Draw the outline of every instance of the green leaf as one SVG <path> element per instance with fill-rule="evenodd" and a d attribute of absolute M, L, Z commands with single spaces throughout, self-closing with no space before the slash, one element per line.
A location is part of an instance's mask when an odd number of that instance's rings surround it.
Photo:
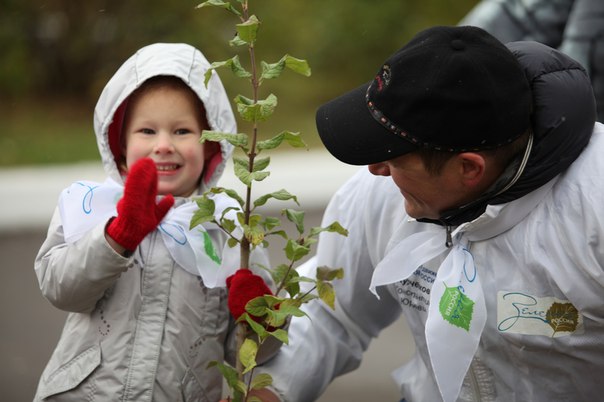
<path fill-rule="evenodd" d="M 254 207 L 263 206 L 269 199 L 273 198 L 277 200 L 284 201 L 292 199 L 295 203 L 299 205 L 299 203 L 296 196 L 291 194 L 284 189 L 282 189 L 277 191 L 264 195 L 260 197 L 254 201 Z"/>
<path fill-rule="evenodd" d="M 317 299 L 317 296 L 314 295 L 310 293 L 307 293 L 302 296 L 302 297 L 295 299 L 297 300 L 301 303 L 308 303 L 309 301 Z"/>
<path fill-rule="evenodd" d="M 278 62 L 270 64 L 263 61 L 261 63 L 262 71 L 261 76 L 261 80 L 266 79 L 271 79 L 279 77 L 285 67 L 285 62 L 283 61 Z"/>
<path fill-rule="evenodd" d="M 264 228 L 266 231 L 270 231 L 281 224 L 281 222 L 278 218 L 272 217 L 266 217 L 261 223 L 261 224 Z M 271 232 L 271 234 L 279 234 L 279 230 L 275 232 Z"/>
<path fill-rule="evenodd" d="M 470 326 L 473 314 L 473 307 L 475 303 L 470 299 L 457 287 L 446 287 L 446 288 L 439 302 L 439 310 L 444 320 L 455 326 L 469 331 Z"/>
<path fill-rule="evenodd" d="M 208 0 L 196 6 L 195 8 L 198 9 L 205 7 L 212 6 L 219 7 L 223 8 L 237 16 L 241 16 L 241 13 L 236 9 L 232 6 L 230 2 L 226 2 L 219 0 Z"/>
<path fill-rule="evenodd" d="M 270 156 L 265 158 L 261 158 L 255 159 L 253 167 L 252 172 L 263 171 L 270 163 Z M 249 159 L 246 159 L 238 157 L 233 157 L 233 162 L 246 170 L 250 171 L 249 164 Z"/>
<path fill-rule="evenodd" d="M 248 20 L 240 24 L 237 24 L 236 26 L 239 39 L 243 41 L 248 44 L 252 45 L 255 43 L 260 22 L 254 14 L 248 18 Z"/>
<path fill-rule="evenodd" d="M 244 201 L 235 190 L 223 188 L 221 187 L 214 187 L 209 190 L 209 191 L 214 194 L 224 193 L 225 194 L 236 201 L 242 208 L 244 204 Z M 230 210 L 233 208 L 228 208 L 226 209 Z M 225 216 L 224 212 L 221 216 Z"/>
<path fill-rule="evenodd" d="M 230 68 L 236 77 L 243 78 L 248 78 L 253 75 L 245 69 L 241 64 L 238 55 L 236 55 L 230 59 L 225 60 L 211 63 L 210 67 L 204 76 L 204 83 L 207 88 L 207 83 L 209 82 L 213 70 L 224 67 L 226 68 Z"/>
<path fill-rule="evenodd" d="M 235 368 L 232 367 L 217 361 L 212 361 L 208 363 L 207 368 L 210 368 L 216 366 L 222 375 L 225 379 L 230 389 L 245 393 L 246 392 L 246 388 L 245 384 L 238 379 L 238 374 Z"/>
<path fill-rule="evenodd" d="M 266 233 L 266 236 L 273 235 L 277 235 L 283 238 L 283 239 L 287 239 L 288 237 L 287 232 L 283 230 L 276 230 L 278 231 L 273 231 Z"/>
<path fill-rule="evenodd" d="M 299 301 L 292 299 L 286 299 L 281 303 L 279 304 L 278 308 L 273 309 L 268 311 L 269 318 L 268 322 L 270 326 L 276 327 L 280 327 L 284 324 L 287 317 L 292 316 L 301 317 L 307 315 L 298 307 Z"/>
<path fill-rule="evenodd" d="M 253 181 L 261 181 L 270 175 L 270 172 L 249 172 L 246 166 L 238 163 L 234 163 L 234 171 L 239 180 L 248 187 L 250 187 Z"/>
<path fill-rule="evenodd" d="M 297 73 L 301 74 L 307 77 L 311 75 L 311 70 L 306 60 L 298 59 L 289 55 L 284 55 L 279 61 L 275 63 L 271 63 L 261 62 L 262 70 L 261 76 L 260 80 L 267 79 L 271 79 L 279 77 L 283 71 L 286 67 Z"/>
<path fill-rule="evenodd" d="M 270 335 L 276 338 L 280 341 L 285 344 L 289 343 L 288 335 L 287 331 L 286 331 L 282 329 L 277 329 L 269 333 Z"/>
<path fill-rule="evenodd" d="M 273 379 L 272 378 L 269 374 L 265 373 L 260 373 L 253 378 L 250 385 L 251 385 L 251 389 L 260 389 L 265 388 L 269 386 L 273 383 Z"/>
<path fill-rule="evenodd" d="M 311 70 L 306 60 L 296 58 L 289 55 L 284 56 L 285 62 L 286 67 L 299 74 L 303 75 L 307 77 L 311 75 Z"/>
<path fill-rule="evenodd" d="M 254 160 L 253 172 L 254 171 L 259 171 L 263 170 L 269 166 L 270 162 L 270 157 L 267 157 L 263 158 L 258 158 Z"/>
<path fill-rule="evenodd" d="M 331 281 L 335 279 L 342 279 L 344 276 L 344 272 L 342 268 L 332 269 L 325 266 L 322 266 L 317 268 L 316 272 L 316 276 L 317 280 L 324 281 Z"/>
<path fill-rule="evenodd" d="M 246 338 L 241 346 L 239 350 L 239 359 L 245 369 L 244 368 L 243 375 L 253 369 L 257 365 L 256 361 L 256 357 L 258 350 L 258 345 L 252 339 Z"/>
<path fill-rule="evenodd" d="M 205 196 L 196 199 L 196 201 L 198 208 L 194 213 L 192 218 L 191 218 L 189 230 L 193 229 L 193 228 L 206 222 L 210 222 L 214 220 L 215 205 L 214 201 Z"/>
<path fill-rule="evenodd" d="M 263 326 L 255 321 L 248 313 L 244 313 L 242 316 L 243 320 L 245 320 L 253 331 L 258 335 L 261 340 L 266 339 L 269 335 L 269 334 Z M 241 321 L 241 316 L 240 319 Z"/>
<path fill-rule="evenodd" d="M 315 227 L 311 228 L 309 236 L 315 237 L 316 236 L 320 233 L 325 231 L 328 232 L 334 232 L 344 236 L 348 236 L 348 231 L 344 228 L 337 221 L 332 223 L 326 227 Z"/>
<path fill-rule="evenodd" d="M 253 298 L 246 303 L 245 310 L 250 314 L 257 317 L 261 317 L 267 314 L 268 304 L 266 300 L 263 296 Z"/>
<path fill-rule="evenodd" d="M 296 241 L 289 239 L 284 249 L 287 258 L 291 261 L 297 261 L 304 257 L 310 252 L 310 248 L 306 246 L 298 244 Z"/>
<path fill-rule="evenodd" d="M 317 289 L 319 297 L 323 302 L 330 306 L 332 310 L 335 309 L 335 292 L 331 283 L 321 281 L 317 281 Z"/>
<path fill-rule="evenodd" d="M 254 246 L 258 246 L 263 242 L 265 235 L 264 230 L 262 226 L 258 224 L 252 225 L 243 225 L 244 235 L 249 242 Z"/>
<path fill-rule="evenodd" d="M 266 121 L 273 113 L 277 105 L 277 97 L 271 93 L 266 99 L 255 102 L 253 100 L 238 94 L 234 100 L 237 106 L 237 109 L 240 115 L 245 121 L 252 122 L 259 122 Z"/>
<path fill-rule="evenodd" d="M 239 244 L 241 242 L 235 238 L 229 238 L 227 241 L 227 245 L 231 248 L 233 248 Z"/>
<path fill-rule="evenodd" d="M 248 136 L 245 134 L 238 134 L 228 133 L 206 130 L 202 131 L 201 142 L 208 141 L 213 141 L 218 142 L 222 140 L 225 140 L 232 144 L 233 146 L 241 148 L 245 150 L 248 144 Z"/>
<path fill-rule="evenodd" d="M 276 148 L 281 145 L 281 143 L 285 141 L 287 143 L 291 146 L 297 148 L 302 148 L 306 147 L 306 145 L 297 132 L 284 131 L 272 138 L 267 140 L 257 142 L 257 148 L 259 151 L 264 150 L 268 150 Z"/>
<path fill-rule="evenodd" d="M 290 222 L 294 223 L 296 227 L 299 234 L 302 234 L 304 231 L 304 220 L 305 212 L 303 211 L 298 211 L 291 209 L 284 209 L 282 212 Z"/>
<path fill-rule="evenodd" d="M 231 47 L 235 47 L 246 46 L 249 44 L 240 38 L 238 34 L 233 38 L 233 39 L 228 42 Z"/>
<path fill-rule="evenodd" d="M 279 284 L 283 283 L 283 286 L 291 297 L 296 296 L 300 291 L 299 280 L 299 276 L 298 272 L 294 269 L 290 269 L 288 265 L 281 264 L 274 269 L 272 273 L 272 277 L 275 283 Z"/>
<path fill-rule="evenodd" d="M 289 269 L 289 266 L 285 264 L 279 264 L 279 265 L 270 271 L 271 276 L 274 282 L 278 284 L 282 282 L 286 275 Z"/>
<path fill-rule="evenodd" d="M 229 219 L 222 218 L 221 221 L 221 223 L 225 231 L 230 234 L 231 233 L 235 230 L 237 226 L 233 220 Z"/>

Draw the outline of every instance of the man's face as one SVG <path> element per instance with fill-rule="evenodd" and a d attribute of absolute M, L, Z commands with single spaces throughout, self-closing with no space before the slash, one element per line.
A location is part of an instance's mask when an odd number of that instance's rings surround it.
<path fill-rule="evenodd" d="M 447 161 L 440 174 L 435 175 L 427 171 L 421 158 L 416 153 L 410 153 L 387 161 L 370 165 L 368 169 L 372 174 L 382 176 L 390 176 L 399 189 L 405 200 L 405 208 L 408 215 L 414 218 L 420 218 L 439 219 L 443 211 L 463 204 L 468 198 L 467 188 L 464 184 L 463 177 L 463 163 L 459 157 L 453 157 Z"/>

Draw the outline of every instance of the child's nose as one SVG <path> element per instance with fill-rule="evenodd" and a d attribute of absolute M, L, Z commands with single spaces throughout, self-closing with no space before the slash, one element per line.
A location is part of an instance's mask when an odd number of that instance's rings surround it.
<path fill-rule="evenodd" d="M 379 162 L 381 163 L 377 163 L 368 165 L 368 169 L 371 174 L 378 176 L 390 176 L 390 171 L 387 163 L 383 162 Z"/>
<path fill-rule="evenodd" d="M 165 133 L 159 133 L 155 146 L 155 153 L 170 153 L 174 151 L 174 147 L 171 136 L 169 134 Z"/>

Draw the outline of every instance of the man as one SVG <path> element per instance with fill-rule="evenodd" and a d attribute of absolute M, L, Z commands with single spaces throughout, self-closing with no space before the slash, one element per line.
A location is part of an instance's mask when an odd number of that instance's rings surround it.
<path fill-rule="evenodd" d="M 344 163 L 369 166 L 354 176 L 335 194 L 325 213 L 324 222 L 338 221 L 351 232 L 347 238 L 330 234 L 321 235 L 315 265 L 345 268 L 345 279 L 335 282 L 337 299 L 335 312 L 317 301 L 305 307 L 310 318 L 292 319 L 289 344 L 263 369 L 274 377 L 274 388 L 284 401 L 314 401 L 334 378 L 356 368 L 371 340 L 403 313 L 415 339 L 416 355 L 394 374 L 406 401 L 508 401 L 597 400 L 603 392 L 604 352 L 601 341 L 604 337 L 604 248 L 601 240 L 604 224 L 604 126 L 595 123 L 595 103 L 588 75 L 578 63 L 558 51 L 534 42 L 509 43 L 507 47 L 480 28 L 468 27 L 434 27 L 421 32 L 383 64 L 372 81 L 321 106 L 317 113 L 317 129 L 326 148 Z"/>

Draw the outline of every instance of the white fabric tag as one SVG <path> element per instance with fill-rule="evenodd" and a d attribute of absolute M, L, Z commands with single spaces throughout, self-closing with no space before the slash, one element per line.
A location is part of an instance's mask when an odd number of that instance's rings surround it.
<path fill-rule="evenodd" d="M 376 267 L 371 281 L 370 290 L 377 296 L 375 288 L 381 285 L 394 283 L 408 278 L 417 268 L 440 255 L 446 253 L 446 257 L 440 266 L 432 289 L 426 325 L 426 338 L 430 359 L 441 395 L 445 402 L 454 401 L 458 396 L 463 380 L 477 348 L 486 319 L 486 311 L 482 290 L 476 269 L 471 255 L 465 246 L 460 243 L 461 235 L 455 236 L 453 248 L 446 249 L 444 237 L 429 231 L 412 234 L 396 245 Z"/>
<path fill-rule="evenodd" d="M 466 247 L 458 243 L 454 246 L 439 268 L 435 282 L 432 288 L 431 301 L 429 308 L 425 331 L 428 350 L 438 386 L 442 397 L 445 402 L 456 401 L 465 376 L 477 349 L 486 320 L 486 309 L 483 292 L 472 255 Z"/>
<path fill-rule="evenodd" d="M 235 272 L 239 264 L 237 259 L 228 252 L 228 245 L 224 246 L 223 255 L 229 255 L 229 258 L 220 259 L 214 248 L 211 238 L 206 229 L 201 225 L 189 230 L 191 219 L 198 206 L 192 200 L 170 210 L 157 228 L 169 252 L 178 265 L 191 274 L 201 276 L 205 285 L 210 288 L 226 286 L 226 277 Z M 67 243 L 73 243 L 97 225 L 106 221 L 117 214 L 116 205 L 123 193 L 123 187 L 111 179 L 107 179 L 104 183 L 81 181 L 74 183 L 62 192 L 59 201 L 59 208 L 63 226 L 64 236 Z M 230 198 L 220 195 L 212 197 L 216 205 L 216 213 L 217 219 L 224 209 L 236 205 Z"/>
<path fill-rule="evenodd" d="M 497 295 L 497 328 L 500 332 L 527 335 L 538 335 L 552 337 L 560 337 L 584 333 L 584 323 L 583 316 L 571 302 L 553 297 L 539 297 L 519 291 L 499 291 Z"/>

